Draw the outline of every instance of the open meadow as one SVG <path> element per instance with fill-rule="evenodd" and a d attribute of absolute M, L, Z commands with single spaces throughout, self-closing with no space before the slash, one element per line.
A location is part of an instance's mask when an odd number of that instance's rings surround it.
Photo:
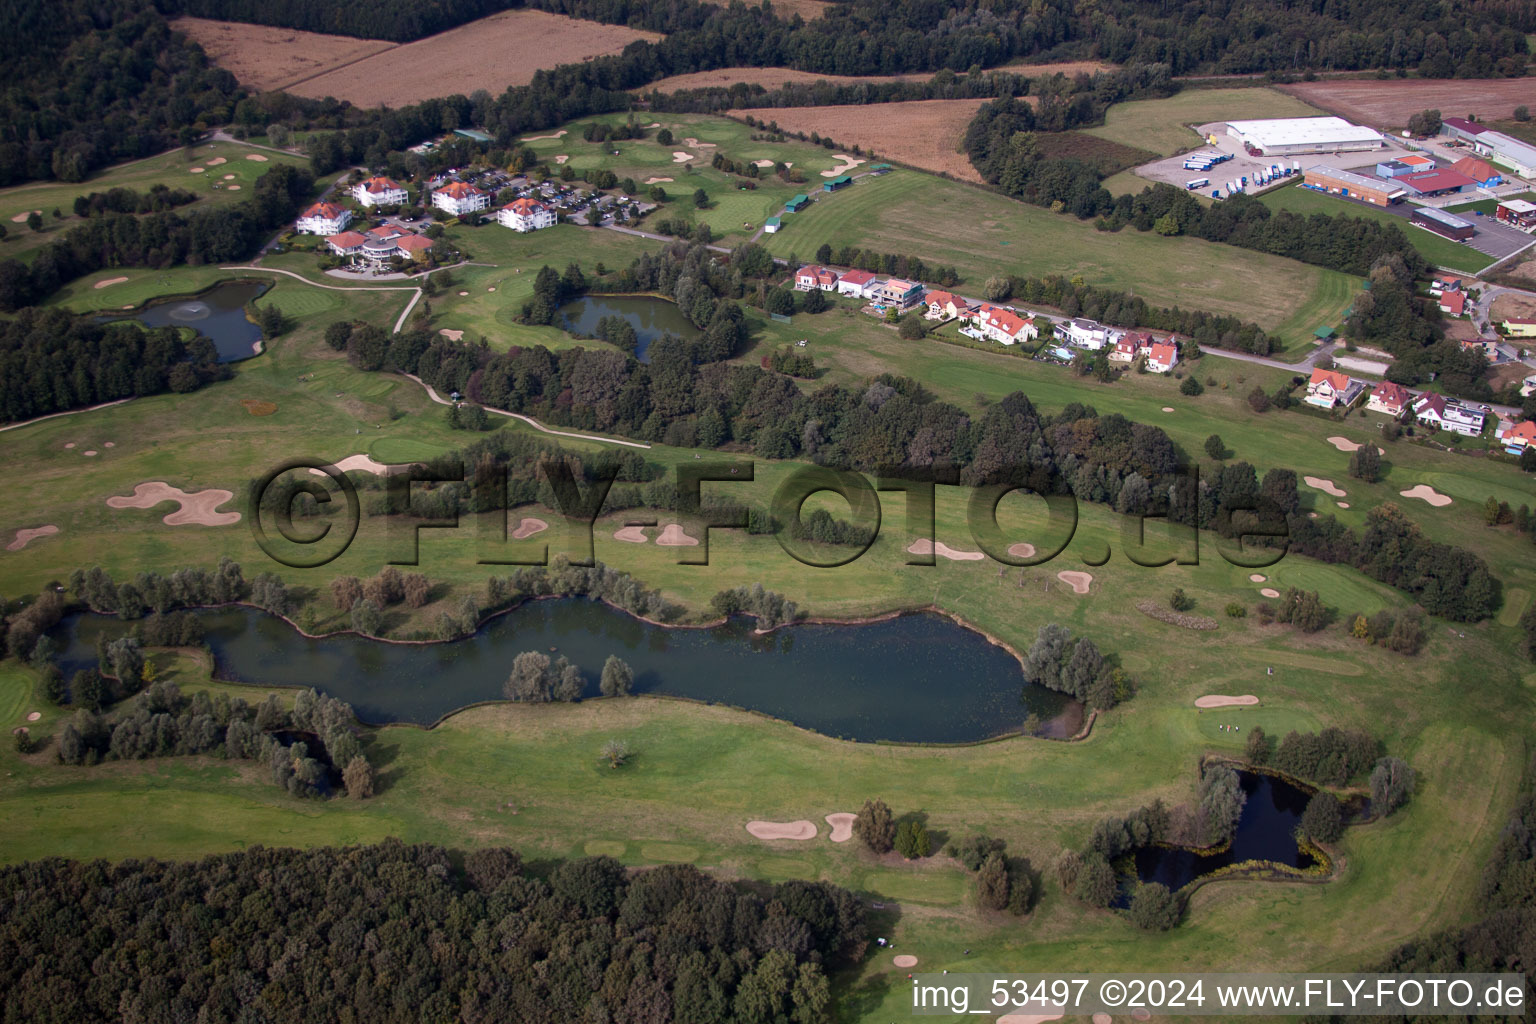
<path fill-rule="evenodd" d="M 1169 98 L 1116 103 L 1107 110 L 1104 125 L 1083 130 L 1093 135 L 1167 156 L 1197 148 L 1203 143 L 1192 127 L 1213 122 L 1240 119 L 1321 116 L 1325 112 L 1304 101 L 1264 86 L 1246 86 L 1233 88 L 1185 88 Z"/>

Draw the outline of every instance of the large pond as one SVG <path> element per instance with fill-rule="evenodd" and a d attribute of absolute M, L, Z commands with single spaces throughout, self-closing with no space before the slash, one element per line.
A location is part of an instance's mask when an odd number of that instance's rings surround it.
<path fill-rule="evenodd" d="M 1049 723 L 1049 735 L 1072 735 L 1081 721 L 1081 706 L 1056 692 L 1026 683 L 1016 658 L 977 633 L 936 614 L 917 614 L 861 625 L 799 625 L 760 635 L 746 619 L 707 629 L 671 629 L 649 624 L 601 604 L 577 599 L 533 601 L 489 622 L 472 639 L 429 645 L 388 644 L 351 635 L 308 640 L 280 619 L 247 608 L 201 612 L 221 679 L 313 687 L 349 702 L 364 721 L 430 723 L 453 710 L 480 701 L 499 699 L 515 655 L 527 650 L 563 655 L 582 668 L 594 697 L 602 664 L 613 653 L 635 669 L 637 693 L 672 695 L 754 709 L 827 735 L 862 741 L 966 743 L 1016 731 L 1031 712 Z M 66 675 L 94 660 L 96 637 L 122 633 L 124 623 L 99 616 L 72 616 L 60 628 L 67 648 L 61 662 Z"/>
<path fill-rule="evenodd" d="M 1140 848 L 1135 855 L 1136 874 L 1142 882 L 1159 882 L 1176 891 L 1196 878 L 1228 865 L 1253 860 L 1271 861 L 1297 868 L 1307 868 L 1316 863 L 1313 855 L 1297 845 L 1295 832 L 1312 793 L 1281 779 L 1259 773 L 1239 772 L 1241 786 L 1247 797 L 1233 840 L 1226 851 L 1204 854 L 1185 848 L 1151 846 Z"/>
<path fill-rule="evenodd" d="M 261 329 L 246 317 L 245 308 L 268 288 L 267 284 L 256 282 L 232 282 L 218 285 L 197 297 L 157 301 L 125 317 L 104 317 L 103 320 L 134 319 L 150 327 L 190 327 L 211 340 L 217 349 L 220 363 L 249 358 L 257 354 L 262 337 Z"/>
<path fill-rule="evenodd" d="M 682 313 L 675 303 L 663 299 L 646 296 L 586 295 L 561 306 L 558 311 L 559 325 L 569 333 L 584 336 L 594 335 L 599 320 L 606 316 L 621 316 L 633 326 L 638 336 L 637 358 L 644 363 L 648 361 L 646 353 L 651 342 L 668 333 L 690 340 L 697 338 L 700 332 Z"/>

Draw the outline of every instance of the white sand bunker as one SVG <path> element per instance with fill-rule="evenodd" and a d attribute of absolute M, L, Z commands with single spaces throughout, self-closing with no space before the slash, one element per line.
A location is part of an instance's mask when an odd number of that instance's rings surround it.
<path fill-rule="evenodd" d="M 189 167 L 189 173 L 200 174 L 205 172 L 205 168 L 201 167 Z"/>
<path fill-rule="evenodd" d="M 264 155 L 258 154 L 247 154 L 246 159 L 250 161 L 259 162 L 268 162 L 269 158 Z"/>
<path fill-rule="evenodd" d="M 458 341 L 462 340 L 464 330 L 459 330 L 443 328 L 439 330 L 439 334 L 448 339 L 454 341 Z"/>
<path fill-rule="evenodd" d="M 1421 499 L 1433 506 L 1440 507 L 1449 505 L 1453 502 L 1449 496 L 1439 493 L 1431 485 L 1419 484 L 1410 489 L 1399 492 L 1401 496 Z"/>
<path fill-rule="evenodd" d="M 55 525 L 49 524 L 35 528 L 23 528 L 16 531 L 15 538 L 5 546 L 7 551 L 14 551 L 24 549 L 31 541 L 38 538 L 57 534 L 60 528 Z"/>
<path fill-rule="evenodd" d="M 700 142 L 699 140 L 693 137 L 688 137 L 683 140 L 685 144 L 693 148 L 701 149 L 710 148 L 716 148 L 716 144 Z"/>
<path fill-rule="evenodd" d="M 223 174 L 223 180 L 235 180 L 237 176 L 234 174 Z"/>
<path fill-rule="evenodd" d="M 1053 1014 L 1008 1014 L 997 1018 L 997 1024 L 1046 1024 L 1051 1021 L 1060 1020 L 1064 1014 L 1057 1013 Z"/>
<path fill-rule="evenodd" d="M 232 184 L 227 186 L 227 190 L 232 191 L 237 191 L 241 190 L 241 186 L 237 184 Z"/>
<path fill-rule="evenodd" d="M 94 289 L 101 289 L 113 285 L 125 282 L 130 279 L 126 276 L 120 276 L 107 279 L 97 282 L 93 286 Z"/>
<path fill-rule="evenodd" d="M 41 210 L 30 211 L 26 211 L 19 213 L 11 218 L 11 223 L 25 223 L 30 215 L 34 213 L 39 216 L 43 215 Z"/>
<path fill-rule="evenodd" d="M 487 292 L 494 293 L 498 289 L 494 286 L 487 287 Z"/>
<path fill-rule="evenodd" d="M 911 554 L 924 555 L 935 554 L 948 559 L 958 561 L 972 561 L 985 559 L 985 555 L 981 552 L 964 551 L 952 548 L 943 542 L 935 543 L 926 538 L 915 540 L 906 550 Z"/>
<path fill-rule="evenodd" d="M 613 535 L 615 539 L 623 542 L 643 544 L 647 543 L 649 539 L 641 526 L 627 526 L 615 531 Z"/>
<path fill-rule="evenodd" d="M 30 722 L 36 722 L 42 717 L 41 712 L 33 711 L 26 716 L 26 720 Z"/>
<path fill-rule="evenodd" d="M 1013 557 L 1026 558 L 1033 557 L 1036 553 L 1036 548 L 1032 544 L 1025 542 L 1011 544 L 1007 550 L 1007 554 Z"/>
<path fill-rule="evenodd" d="M 655 541 L 659 546 L 698 546 L 700 541 L 686 534 L 679 524 L 667 524 Z"/>
<path fill-rule="evenodd" d="M 1304 476 L 1304 482 L 1309 486 L 1321 490 L 1330 495 L 1337 498 L 1346 496 L 1346 492 L 1338 487 L 1329 479 L 1312 476 Z"/>
<path fill-rule="evenodd" d="M 75 442 L 68 442 L 64 444 L 64 449 L 73 449 L 77 446 Z"/>
<path fill-rule="evenodd" d="M 693 159 L 693 155 L 684 151 L 673 151 L 673 163 L 683 163 Z"/>
<path fill-rule="evenodd" d="M 671 177 L 655 177 L 653 176 L 645 180 L 644 184 L 649 185 L 672 182 L 675 180 Z"/>
<path fill-rule="evenodd" d="M 647 129 L 652 129 L 661 127 L 661 122 L 654 122 L 643 127 Z"/>
<path fill-rule="evenodd" d="M 1362 447 L 1362 444 L 1351 441 L 1341 436 L 1328 436 L 1327 441 L 1340 451 L 1347 452 L 1353 452 Z"/>
<path fill-rule="evenodd" d="M 115 447 L 115 442 L 108 441 L 104 443 L 103 447 L 110 449 L 111 448 Z"/>
<path fill-rule="evenodd" d="M 1111 1015 L 1107 1013 L 1095 1013 L 1092 1017 L 1092 1024 L 1112 1024 L 1113 1019 Z"/>
<path fill-rule="evenodd" d="M 334 468 L 341 473 L 356 471 L 363 471 L 376 475 L 387 475 L 401 472 L 410 467 L 406 465 L 393 466 L 379 462 L 364 453 L 359 453 L 343 459 L 333 464 Z M 321 470 L 312 468 L 309 473 L 318 476 L 328 475 Z"/>
<path fill-rule="evenodd" d="M 845 174 L 866 161 L 860 159 L 856 159 L 846 154 L 836 153 L 833 158 L 840 161 L 839 165 L 830 170 L 820 172 L 821 176 L 831 178 Z"/>
<path fill-rule="evenodd" d="M 195 492 L 186 492 L 160 480 L 137 484 L 131 496 L 109 496 L 105 503 L 114 509 L 133 508 L 151 508 L 165 501 L 176 501 L 180 507 L 162 518 L 166 525 L 198 525 L 213 526 L 230 525 L 241 520 L 241 512 L 216 512 L 217 507 L 230 501 L 234 496 L 231 491 L 216 488 Z"/>
<path fill-rule="evenodd" d="M 1176 410 L 1172 407 L 1162 407 L 1161 411 L 1165 413 L 1170 413 Z"/>
<path fill-rule="evenodd" d="M 1235 706 L 1249 706 L 1259 704 L 1259 699 L 1253 695 L 1230 696 L 1226 695 L 1206 695 L 1195 699 L 1195 706 L 1199 708 L 1213 708 Z"/>
<path fill-rule="evenodd" d="M 554 160 L 557 165 L 564 165 L 570 158 L 568 154 L 559 154 L 554 157 Z"/>
<path fill-rule="evenodd" d="M 1058 579 L 1072 587 L 1075 593 L 1081 595 L 1088 593 L 1093 579 L 1091 574 L 1079 571 L 1062 571 L 1057 574 Z"/>
<path fill-rule="evenodd" d="M 99 453 L 95 450 L 85 450 L 82 454 L 87 457 L 96 457 Z"/>
<path fill-rule="evenodd" d="M 1347 502 L 1338 501 L 1340 502 L 1336 502 L 1337 507 L 1341 509 L 1348 509 L 1351 505 Z"/>
<path fill-rule="evenodd" d="M 767 168 L 775 166 L 775 161 L 770 159 L 765 159 L 761 160 L 753 161 L 755 167 L 762 168 Z"/>
<path fill-rule="evenodd" d="M 1134 1020 L 1141 1021 L 1147 1021 L 1151 1019 L 1151 1014 L 1149 1010 L 1141 1007 L 1137 1007 L 1131 1011 L 1131 1015 Z"/>
<path fill-rule="evenodd" d="M 466 290 L 462 290 L 457 293 L 460 297 L 465 297 L 469 295 L 469 292 Z"/>
<path fill-rule="evenodd" d="M 826 815 L 824 820 L 831 826 L 830 842 L 842 843 L 851 839 L 853 835 L 853 825 L 856 819 L 856 814 L 849 812 L 839 812 Z"/>
<path fill-rule="evenodd" d="M 1261 596 L 1268 598 L 1279 598 L 1280 594 L 1278 590 L 1271 588 L 1262 588 L 1260 591 Z"/>
<path fill-rule="evenodd" d="M 222 165 L 228 162 L 226 157 L 219 156 L 206 161 L 207 166 L 212 167 Z"/>
<path fill-rule="evenodd" d="M 562 129 L 554 133 L 545 135 L 524 137 L 521 141 L 526 142 L 545 140 L 558 139 L 569 133 L 567 129 Z"/>
<path fill-rule="evenodd" d="M 1263 574 L 1255 573 L 1249 576 L 1250 582 L 1261 583 L 1267 581 L 1267 577 Z"/>
<path fill-rule="evenodd" d="M 540 519 L 531 517 L 522 519 L 512 535 L 513 539 L 519 540 L 524 539 L 544 530 L 548 529 L 548 523 Z"/>
<path fill-rule="evenodd" d="M 747 823 L 746 830 L 756 838 L 764 840 L 792 840 L 801 841 L 814 839 L 817 834 L 817 828 L 813 822 L 804 819 L 791 822 L 776 822 L 756 820 Z"/>
<path fill-rule="evenodd" d="M 905 968 L 917 966 L 918 960 L 916 956 L 909 954 L 901 954 L 893 956 L 893 963 L 895 966 Z"/>

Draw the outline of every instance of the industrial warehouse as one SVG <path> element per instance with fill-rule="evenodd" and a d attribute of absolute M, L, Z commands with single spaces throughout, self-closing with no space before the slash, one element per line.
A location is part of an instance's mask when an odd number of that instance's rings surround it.
<path fill-rule="evenodd" d="M 1410 217 L 1411 222 L 1415 224 L 1454 240 L 1465 241 L 1473 236 L 1475 230 L 1472 222 L 1433 207 L 1419 207 L 1414 209 Z"/>
<path fill-rule="evenodd" d="M 1339 117 L 1310 117 L 1235 121 L 1226 122 L 1228 135 L 1238 140 L 1252 156 L 1283 156 L 1305 154 L 1365 151 L 1384 148 L 1385 140 L 1379 132 L 1353 124 Z"/>
<path fill-rule="evenodd" d="M 1395 180 L 1384 180 L 1353 172 L 1319 164 L 1306 168 L 1304 185 L 1309 188 L 1339 195 L 1380 206 L 1386 206 L 1400 202 L 1409 194 L 1409 190 L 1397 184 Z"/>

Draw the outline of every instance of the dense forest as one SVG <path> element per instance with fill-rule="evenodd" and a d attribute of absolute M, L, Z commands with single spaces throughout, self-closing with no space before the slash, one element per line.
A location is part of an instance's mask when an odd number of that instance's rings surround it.
<path fill-rule="evenodd" d="M 610 857 L 540 862 L 536 872 L 505 847 L 460 852 L 388 840 L 375 846 L 301 850 L 256 848 L 183 863 L 142 860 L 79 862 L 55 858 L 0 869 L 0 1003 L 5 1021 L 66 1022 L 90 1020 L 367 1021 L 385 1024 L 456 1020 L 471 1024 L 561 1024 L 579 1020 L 827 1024 L 832 1018 L 829 973 L 861 960 L 868 940 L 863 905 L 850 893 L 827 883 L 798 881 L 751 888 L 716 881 L 690 865 L 671 865 L 631 873 Z"/>

